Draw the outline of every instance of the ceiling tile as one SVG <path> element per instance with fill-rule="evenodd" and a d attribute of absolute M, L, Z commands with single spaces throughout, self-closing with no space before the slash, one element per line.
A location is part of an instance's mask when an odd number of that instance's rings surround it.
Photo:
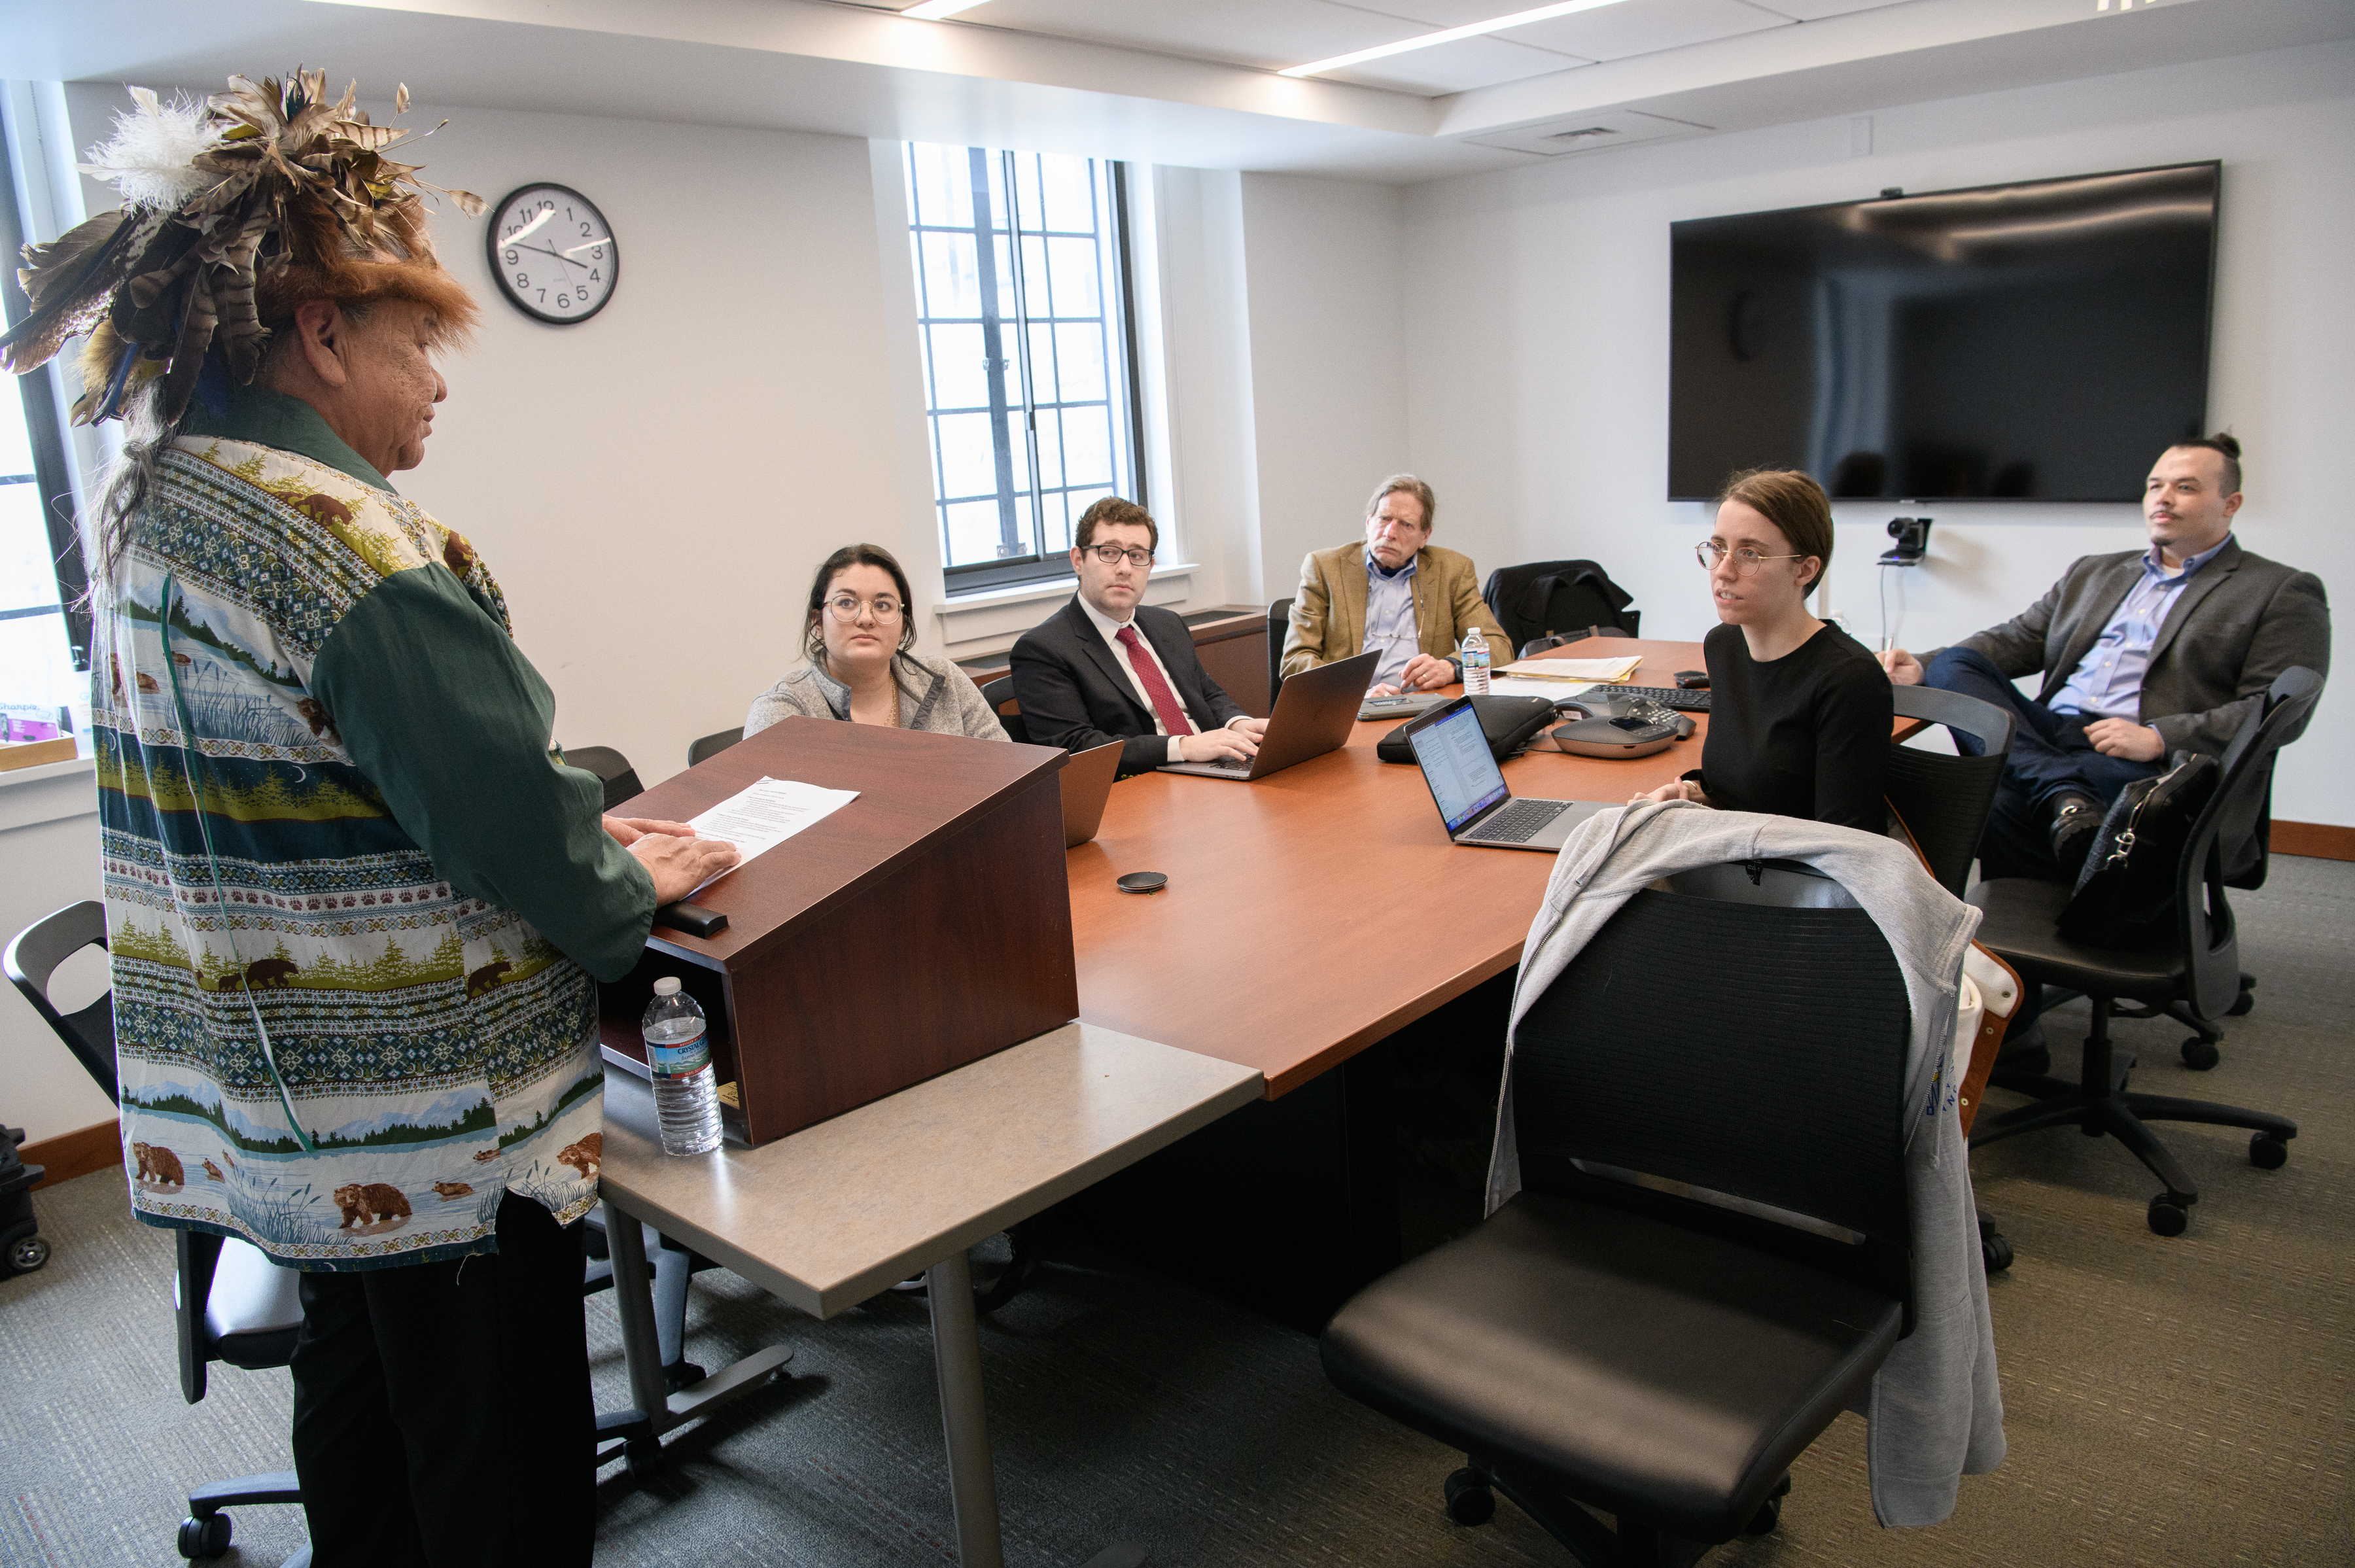
<path fill-rule="evenodd" d="M 1432 95 L 1468 91 L 1550 73 L 1593 62 L 1583 58 L 1514 43 L 1496 37 L 1480 37 L 1385 58 L 1327 74 L 1325 79 Z"/>
<path fill-rule="evenodd" d="M 1904 0 L 1756 0 L 1763 6 L 1800 20 L 1814 20 L 1904 3 Z"/>
<path fill-rule="evenodd" d="M 1606 61 L 1790 25 L 1785 16 L 1740 0 L 1624 0 L 1620 4 L 1516 28 L 1497 37 Z"/>
<path fill-rule="evenodd" d="M 960 16 L 974 23 L 1276 69 L 1402 39 L 1430 28 L 1427 23 L 1322 0 L 1188 0 L 1182 5 L 1161 0 L 994 0 Z"/>

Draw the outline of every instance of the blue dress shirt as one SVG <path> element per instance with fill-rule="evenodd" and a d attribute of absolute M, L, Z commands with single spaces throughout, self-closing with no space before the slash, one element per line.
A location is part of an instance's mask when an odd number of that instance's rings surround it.
<path fill-rule="evenodd" d="M 1379 651 L 1382 656 L 1370 684 L 1399 684 L 1406 667 L 1419 651 L 1412 588 L 1421 552 L 1412 557 L 1393 572 L 1384 570 L 1369 550 L 1367 555 L 1368 593 L 1364 639 L 1360 651 Z"/>
<path fill-rule="evenodd" d="M 2076 712 L 2086 718 L 2117 718 L 2138 721 L 2140 691 L 2156 638 L 2182 586 L 2231 541 L 2231 536 L 2205 552 L 2186 559 L 2180 570 L 2169 574 L 2163 566 L 2158 547 L 2153 545 L 2142 561 L 2144 573 L 2049 706 L 2055 712 Z"/>

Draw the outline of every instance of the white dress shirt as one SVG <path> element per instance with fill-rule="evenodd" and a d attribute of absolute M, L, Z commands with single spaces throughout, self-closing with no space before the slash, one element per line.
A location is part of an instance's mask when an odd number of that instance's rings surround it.
<path fill-rule="evenodd" d="M 1134 624 L 1133 613 L 1130 621 L 1114 621 L 1081 594 L 1076 596 L 1085 614 L 1102 636 L 1122 669 L 1126 671 L 1135 696 L 1155 720 L 1155 733 L 1169 735 L 1167 762 L 1184 762 L 1180 736 L 1171 734 L 1162 722 L 1144 682 L 1138 677 L 1126 647 L 1116 639 L 1120 630 Z M 1183 712 L 1186 707 L 1186 700 L 1149 638 L 1139 627 L 1136 635 L 1146 657 L 1150 658 Z M 1189 726 L 1186 734 L 1199 733 L 1188 714 Z"/>

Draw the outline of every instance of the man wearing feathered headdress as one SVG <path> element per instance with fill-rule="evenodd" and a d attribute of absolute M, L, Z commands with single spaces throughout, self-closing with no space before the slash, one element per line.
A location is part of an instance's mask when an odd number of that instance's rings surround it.
<path fill-rule="evenodd" d="M 313 71 L 169 105 L 144 91 L 89 171 L 117 182 L 126 205 L 25 254 L 30 315 L 0 342 L 0 363 L 23 373 L 87 333 L 78 421 L 124 420 L 129 432 L 91 536 L 93 712 L 123 1129 L 133 1209 L 149 1223 L 223 1233 L 303 1271 L 304 1324 L 293 1357 L 293 1448 L 320 1563 L 588 1563 L 592 1536 L 593 1423 L 581 1305 L 581 1250 L 563 1228 L 596 1201 L 595 1161 L 560 1159 L 602 1136 L 595 976 L 621 979 L 639 958 L 655 910 L 733 861 L 734 851 L 677 825 L 600 819 L 601 784 L 552 754 L 550 691 L 512 643 L 502 594 L 467 541 L 398 495 L 385 475 L 419 464 L 444 386 L 433 360 L 473 324 L 474 303 L 433 256 L 415 168 L 384 155 L 407 133 L 375 124 Z M 219 1179 L 181 1179 L 224 1142 L 238 1156 Z"/>

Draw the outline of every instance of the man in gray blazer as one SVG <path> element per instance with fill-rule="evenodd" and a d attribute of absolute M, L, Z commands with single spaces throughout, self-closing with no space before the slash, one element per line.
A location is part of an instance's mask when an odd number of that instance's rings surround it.
<path fill-rule="evenodd" d="M 2292 665 L 2328 674 L 2330 630 L 2325 589 L 2318 578 L 2242 549 L 2230 523 L 2242 504 L 2239 442 L 2228 434 L 2171 445 L 2150 472 L 2144 504 L 2149 549 L 2082 559 L 2027 613 L 1921 660 L 1899 648 L 1882 656 L 1893 682 L 1938 686 L 2005 706 L 2015 714 L 2015 732 L 2003 783 L 1981 847 L 1982 875 L 2074 880 L 2109 803 L 2133 780 L 2157 774 L 2178 749 L 2220 755 L 2275 677 Z M 2021 697 L 2012 679 L 2041 673 L 2038 699 Z M 2226 846 L 2228 860 L 2245 859 L 2246 846 Z"/>

